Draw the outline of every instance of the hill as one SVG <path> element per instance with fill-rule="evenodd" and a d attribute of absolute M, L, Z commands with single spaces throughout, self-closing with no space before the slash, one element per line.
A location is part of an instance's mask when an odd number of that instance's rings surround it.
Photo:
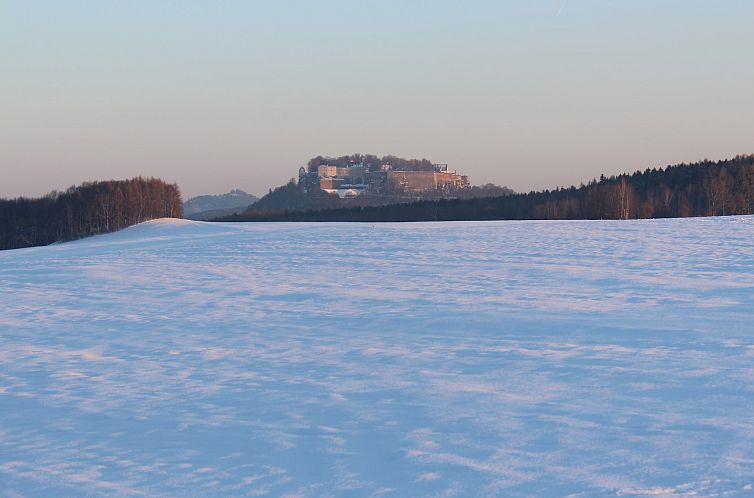
<path fill-rule="evenodd" d="M 471 186 L 466 176 L 448 170 L 448 164 L 435 164 L 427 159 L 406 159 L 390 155 L 380 157 L 370 154 L 354 154 L 337 157 L 318 156 L 309 160 L 306 167 L 300 167 L 298 181 L 293 178 L 285 185 L 272 189 L 256 203 L 248 207 L 240 216 L 299 211 L 392 205 L 431 199 L 462 199 L 510 195 L 515 193 L 512 189 L 491 184 Z"/>
<path fill-rule="evenodd" d="M 236 213 L 245 209 L 259 199 L 255 196 L 238 189 L 234 189 L 227 193 L 218 195 L 204 195 L 191 198 L 183 203 L 183 214 L 187 219 L 203 220 L 218 216 Z"/>
<path fill-rule="evenodd" d="M 652 169 L 592 180 L 588 184 L 574 187 L 502 196 L 481 196 L 473 198 L 428 199 L 391 205 L 346 207 L 326 206 L 331 209 L 282 209 L 252 210 L 223 219 L 227 221 L 369 221 L 515 220 L 536 219 L 625 219 L 712 216 L 754 213 L 754 154 L 721 161 L 704 161 Z"/>
<path fill-rule="evenodd" d="M 0 252 L 0 428 L 0 481 L 7 496 L 517 496 L 743 496 L 754 482 L 752 356 L 754 352 L 754 217 L 621 221 L 539 221 L 385 224 L 233 224 L 159 220 L 66 244 Z"/>

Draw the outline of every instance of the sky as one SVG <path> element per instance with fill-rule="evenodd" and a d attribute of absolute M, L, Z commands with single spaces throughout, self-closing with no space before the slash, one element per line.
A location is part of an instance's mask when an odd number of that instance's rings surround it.
<path fill-rule="evenodd" d="M 239 188 L 259 195 L 297 175 L 297 168 L 313 156 L 361 153 L 432 159 L 468 175 L 473 184 L 496 183 L 521 191 L 575 185 L 598 176 L 708 158 L 719 159 L 754 152 L 754 3 L 749 0 L 645 0 L 289 1 L 271 2 L 210 0 L 50 1 L 0 0 L 0 197 L 35 196 L 87 181 L 154 175 L 179 185 L 185 198 Z"/>

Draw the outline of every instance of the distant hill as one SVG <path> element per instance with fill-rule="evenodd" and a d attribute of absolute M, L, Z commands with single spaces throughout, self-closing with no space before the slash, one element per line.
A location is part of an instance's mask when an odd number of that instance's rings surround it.
<path fill-rule="evenodd" d="M 188 200 L 183 204 L 183 212 L 185 217 L 189 219 L 201 220 L 231 214 L 242 211 L 250 205 L 256 202 L 258 198 L 241 190 L 235 189 L 225 194 L 215 195 L 204 195 L 195 197 Z"/>
<path fill-rule="evenodd" d="M 429 199 L 439 199 L 444 197 L 441 193 L 428 193 L 409 195 L 363 195 L 353 198 L 342 199 L 335 195 L 329 194 L 319 189 L 311 189 L 305 192 L 292 179 L 288 184 L 278 187 L 262 197 L 261 199 L 238 214 L 242 215 L 249 214 L 253 216 L 275 213 L 307 211 L 312 210 L 328 210 L 344 208 L 358 208 L 370 206 L 380 206 L 398 204 L 404 204 Z M 469 199 L 481 197 L 499 197 L 517 194 L 512 189 L 491 184 L 476 186 L 452 193 L 452 199 Z M 234 213 L 227 213 L 219 216 L 226 216 Z M 205 217 L 210 219 L 215 217 Z"/>

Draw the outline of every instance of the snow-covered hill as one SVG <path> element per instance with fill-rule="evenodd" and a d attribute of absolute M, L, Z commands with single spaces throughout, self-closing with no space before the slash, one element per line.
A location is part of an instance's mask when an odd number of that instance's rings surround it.
<path fill-rule="evenodd" d="M 754 217 L 620 222 L 514 222 L 406 224 L 222 224 L 162 220 L 72 243 L 0 253 L 0 496 L 142 495 L 147 496 L 453 496 L 738 495 L 753 492 L 754 466 Z"/>

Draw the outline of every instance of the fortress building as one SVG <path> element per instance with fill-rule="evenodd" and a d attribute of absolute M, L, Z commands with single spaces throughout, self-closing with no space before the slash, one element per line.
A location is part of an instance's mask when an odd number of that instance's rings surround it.
<path fill-rule="evenodd" d="M 387 192 L 394 192 L 417 193 L 434 191 L 445 192 L 450 192 L 469 187 L 468 177 L 445 171 L 389 171 L 387 174 Z"/>
<path fill-rule="evenodd" d="M 377 168 L 360 163 L 352 163 L 347 166 L 329 165 L 319 165 L 316 171 L 309 172 L 302 166 L 299 170 L 299 186 L 304 190 L 318 187 L 326 192 L 338 195 L 343 198 L 354 197 L 364 194 L 375 195 L 385 194 L 394 195 L 408 195 L 412 196 L 435 193 L 449 193 L 470 187 L 468 176 L 448 172 L 448 164 L 435 164 L 431 170 L 414 171 L 408 170 L 395 170 L 389 164 L 384 164 Z"/>

